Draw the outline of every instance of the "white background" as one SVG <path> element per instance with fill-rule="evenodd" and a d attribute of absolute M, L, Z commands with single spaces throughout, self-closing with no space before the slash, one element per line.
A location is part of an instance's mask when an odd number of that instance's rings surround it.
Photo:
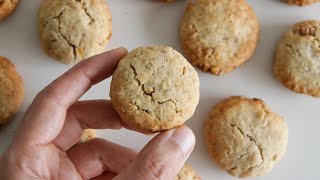
<path fill-rule="evenodd" d="M 261 35 L 259 44 L 252 59 L 230 74 L 221 77 L 217 77 L 198 71 L 201 82 L 201 100 L 194 117 L 188 121 L 187 125 L 193 129 L 197 138 L 197 143 L 193 153 L 188 161 L 199 173 L 205 179 L 225 180 L 233 178 L 219 169 L 211 161 L 207 153 L 203 138 L 203 132 L 202 128 L 204 120 L 213 105 L 219 101 L 232 95 L 242 95 L 264 99 L 270 107 L 284 117 L 289 127 L 289 142 L 287 152 L 285 156 L 269 175 L 255 179 L 271 179 L 275 180 L 292 179 L 314 180 L 319 179 L 320 155 L 320 140 L 319 136 L 320 116 L 320 99 L 312 98 L 308 96 L 296 94 L 288 90 L 276 81 L 272 73 L 272 67 L 275 48 L 280 37 L 292 24 L 302 20 L 313 19 L 320 19 L 320 4 L 303 8 L 286 5 L 278 0 L 249 0 L 261 21 Z M 0 22 L 0 54 L 12 60 L 16 65 L 25 82 L 26 95 L 24 103 L 14 122 L 5 127 L 0 128 L 0 152 L 3 152 L 8 145 L 19 121 L 37 93 L 45 86 L 71 67 L 52 60 L 43 53 L 39 43 L 37 24 L 37 13 L 41 0 L 23 0 L 13 15 L 4 22 Z M 108 45 L 108 49 L 121 46 L 126 47 L 130 50 L 143 45 L 169 45 L 180 51 L 178 40 L 178 31 L 179 23 L 187 1 L 179 1 L 172 3 L 160 3 L 155 0 L 108 0 L 113 16 L 113 35 L 111 41 Z M 98 131 L 99 136 L 138 150 L 144 146 L 151 137 L 126 130 L 114 131 Z M 92 88 L 82 99 L 88 99 L 109 98 L 109 79 Z"/>

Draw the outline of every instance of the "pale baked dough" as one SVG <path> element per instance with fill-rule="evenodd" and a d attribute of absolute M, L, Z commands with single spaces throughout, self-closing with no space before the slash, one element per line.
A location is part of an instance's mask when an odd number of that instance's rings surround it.
<path fill-rule="evenodd" d="M 41 41 L 44 51 L 50 56 L 66 64 L 73 64 L 92 56 L 103 52 L 107 43 L 111 37 L 112 31 L 112 20 L 109 8 L 105 0 L 44 0 L 39 11 L 39 24 Z"/>
<path fill-rule="evenodd" d="M 143 132 L 150 133 L 162 131 L 174 128 L 180 126 L 188 119 L 192 116 L 199 101 L 199 79 L 196 71 L 180 53 L 169 47 L 163 46 L 148 46 L 135 49 L 121 60 L 112 78 L 110 96 L 114 107 L 122 119 L 122 123 L 131 128 Z"/>
<path fill-rule="evenodd" d="M 201 180 L 201 178 L 197 173 L 189 164 L 185 164 L 182 168 L 179 173 L 175 179 L 176 180 Z"/>
<path fill-rule="evenodd" d="M 285 33 L 280 42 L 277 49 L 275 59 L 274 72 L 275 76 L 288 88 L 296 92 L 310 95 L 316 97 L 320 97 L 320 21 L 306 21 L 295 24 L 293 27 L 291 27 L 287 33 Z"/>
<path fill-rule="evenodd" d="M 87 129 L 83 130 L 83 132 L 81 138 L 79 142 L 82 143 L 83 143 L 89 140 L 96 138 L 96 131 L 93 129 Z"/>
<path fill-rule="evenodd" d="M 4 20 L 7 17 L 12 14 L 19 2 L 19 0 L 0 0 L 0 21 Z"/>
<path fill-rule="evenodd" d="M 191 64 L 200 68 L 205 72 L 209 72 L 215 75 L 221 75 L 229 72 L 239 66 L 251 57 L 256 47 L 259 34 L 259 24 L 258 19 L 253 10 L 247 3 L 245 0 L 195 0 L 194 2 L 190 2 L 187 7 L 182 22 L 180 32 L 180 39 L 182 48 Z"/>
<path fill-rule="evenodd" d="M 301 6 L 305 6 L 310 5 L 315 3 L 320 2 L 320 0 L 284 0 L 289 4 Z"/>
<path fill-rule="evenodd" d="M 10 121 L 15 114 L 16 114 L 20 107 L 22 103 L 24 96 L 24 87 L 22 78 L 21 78 L 17 72 L 15 67 L 9 60 L 5 58 L 0 56 L 0 125 L 2 125 Z"/>
<path fill-rule="evenodd" d="M 288 133 L 287 123 L 278 115 L 272 112 L 270 108 L 261 100 L 257 99 L 250 99 L 243 97 L 231 97 L 219 103 L 214 107 L 207 120 L 204 127 L 206 140 L 209 154 L 212 156 L 217 165 L 233 176 L 244 177 L 250 177 L 266 175 L 283 156 L 287 147 Z"/>

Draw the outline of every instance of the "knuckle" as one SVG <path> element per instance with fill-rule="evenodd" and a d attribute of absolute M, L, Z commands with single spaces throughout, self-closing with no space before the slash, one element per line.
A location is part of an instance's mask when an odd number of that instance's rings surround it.
<path fill-rule="evenodd" d="M 147 177 L 151 177 L 157 179 L 167 179 L 168 175 L 166 169 L 167 169 L 165 164 L 162 159 L 158 156 L 153 155 L 146 158 L 145 168 L 146 168 Z"/>
<path fill-rule="evenodd" d="M 37 100 L 41 100 L 45 99 L 52 98 L 53 94 L 53 91 L 51 86 L 49 85 L 46 87 L 37 94 L 36 98 Z"/>
<path fill-rule="evenodd" d="M 63 102 L 63 98 L 61 97 L 59 97 L 59 95 L 57 91 L 52 85 L 48 85 L 47 87 L 40 91 L 37 95 L 35 99 L 36 102 L 41 102 L 45 101 L 50 102 L 61 105 L 65 104 Z"/>

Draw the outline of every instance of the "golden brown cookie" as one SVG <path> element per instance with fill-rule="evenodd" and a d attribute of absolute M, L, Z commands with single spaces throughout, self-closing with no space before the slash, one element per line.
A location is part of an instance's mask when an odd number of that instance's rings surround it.
<path fill-rule="evenodd" d="M 147 133 L 152 133 L 171 129 L 180 126 L 193 115 L 199 100 L 199 79 L 196 71 L 180 53 L 169 47 L 163 46 L 148 46 L 135 49 L 121 60 L 113 76 L 111 84 L 110 96 L 114 107 L 122 119 L 122 123 L 133 129 Z"/>
<path fill-rule="evenodd" d="M 105 0 L 44 0 L 39 11 L 39 24 L 42 47 L 47 54 L 65 64 L 73 64 L 92 56 L 103 52 L 107 43 L 111 37 L 112 31 L 112 20 L 109 8 Z"/>
<path fill-rule="evenodd" d="M 190 165 L 186 164 L 182 167 L 182 168 L 179 173 L 175 179 L 176 180 L 201 180 L 201 178 L 197 173 Z"/>
<path fill-rule="evenodd" d="M 285 0 L 288 4 L 301 6 L 305 6 L 310 5 L 315 3 L 320 2 L 320 0 Z"/>
<path fill-rule="evenodd" d="M 84 132 L 83 133 L 79 142 L 82 143 L 92 139 L 96 138 L 96 133 L 94 129 L 86 129 L 82 131 Z"/>
<path fill-rule="evenodd" d="M 0 0 L 0 21 L 4 20 L 7 17 L 12 14 L 19 2 L 19 0 Z"/>
<path fill-rule="evenodd" d="M 22 103 L 24 95 L 24 89 L 23 82 L 21 78 L 17 72 L 15 67 L 9 60 L 5 58 L 0 56 L 0 125 L 2 125 L 6 123 L 12 119 L 12 118 L 19 109 Z"/>
<path fill-rule="evenodd" d="M 243 97 L 231 97 L 222 101 L 215 106 L 209 116 L 204 126 L 207 145 L 209 154 L 212 156 L 217 165 L 233 176 L 244 177 L 250 177 L 266 175 L 283 156 L 287 147 L 288 133 L 287 123 L 278 115 L 272 112 L 270 108 L 261 100 L 257 99 L 251 99 Z"/>
<path fill-rule="evenodd" d="M 252 8 L 247 4 L 245 0 L 196 0 L 189 3 L 186 9 L 182 22 L 180 30 L 180 39 L 182 48 L 191 64 L 200 68 L 205 72 L 209 72 L 215 75 L 221 75 L 229 72 L 239 66 L 251 57 L 256 47 L 259 35 L 259 21 Z"/>
<path fill-rule="evenodd" d="M 284 34 L 278 46 L 275 57 L 274 72 L 275 76 L 288 88 L 298 93 L 307 94 L 316 97 L 320 97 L 320 21 L 305 21 L 296 24 L 290 28 L 288 32 Z"/>

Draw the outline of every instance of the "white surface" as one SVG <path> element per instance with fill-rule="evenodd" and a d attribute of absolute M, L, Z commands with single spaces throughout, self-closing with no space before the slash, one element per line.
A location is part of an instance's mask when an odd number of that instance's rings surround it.
<path fill-rule="evenodd" d="M 261 20 L 261 34 L 260 41 L 254 56 L 251 60 L 230 74 L 221 77 L 217 77 L 198 71 L 201 81 L 201 101 L 193 118 L 188 121 L 187 125 L 193 129 L 197 138 L 197 143 L 194 151 L 188 162 L 200 173 L 204 180 L 211 179 L 222 180 L 235 179 L 218 169 L 211 161 L 207 153 L 203 140 L 202 126 L 205 118 L 213 105 L 220 100 L 232 95 L 245 95 L 251 97 L 263 98 L 271 108 L 283 116 L 289 125 L 289 143 L 286 155 L 268 176 L 255 179 L 271 179 L 275 180 L 292 179 L 304 179 L 313 180 L 318 178 L 320 143 L 318 131 L 320 125 L 319 116 L 320 99 L 296 94 L 288 90 L 275 80 L 272 73 L 272 67 L 274 51 L 278 40 L 291 24 L 303 20 L 320 18 L 320 4 L 304 8 L 289 6 L 277 0 L 248 0 Z M 0 24 L 0 55 L 6 56 L 15 63 L 24 80 L 26 88 L 26 96 L 24 104 L 14 123 L 0 129 L 0 153 L 4 150 L 10 142 L 16 126 L 34 97 L 42 88 L 68 69 L 69 67 L 52 60 L 43 53 L 39 43 L 37 25 L 37 12 L 41 0 L 23 0 L 14 15 Z M 180 51 L 178 40 L 178 26 L 185 7 L 185 1 L 180 1 L 169 4 L 159 3 L 154 0 L 108 0 L 113 16 L 114 33 L 107 49 L 120 46 L 124 46 L 131 50 L 136 47 L 145 45 L 160 44 L 172 46 Z M 150 137 L 125 130 L 117 131 L 107 131 L 99 131 L 99 136 L 138 150 L 146 144 Z M 82 99 L 107 98 L 109 93 L 109 79 L 90 90 Z"/>

